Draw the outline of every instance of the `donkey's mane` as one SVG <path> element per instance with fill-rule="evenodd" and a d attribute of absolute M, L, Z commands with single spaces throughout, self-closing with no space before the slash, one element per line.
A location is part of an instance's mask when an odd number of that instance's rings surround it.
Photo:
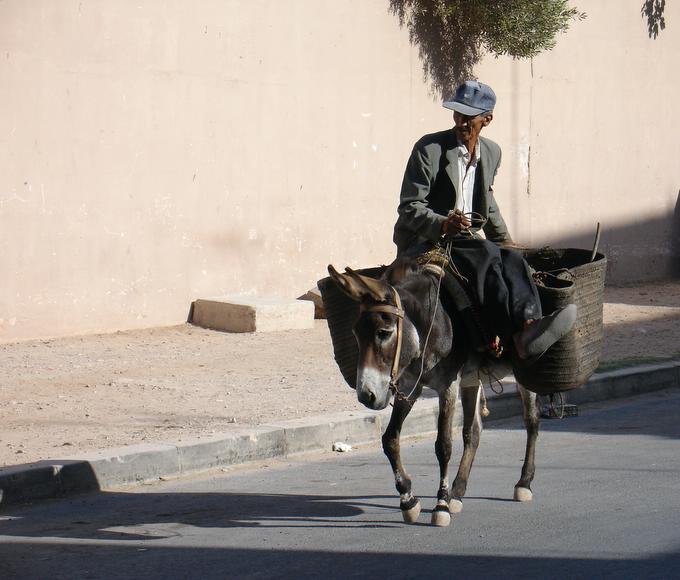
<path fill-rule="evenodd" d="M 425 272 L 424 268 L 415 257 L 399 257 L 391 264 L 386 269 L 382 276 L 382 280 L 393 286 L 398 284 L 402 285 L 410 279 L 414 277 L 420 276 Z"/>

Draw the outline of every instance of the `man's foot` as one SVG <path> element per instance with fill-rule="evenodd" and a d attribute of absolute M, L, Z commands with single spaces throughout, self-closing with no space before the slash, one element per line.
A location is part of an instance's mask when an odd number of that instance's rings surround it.
<path fill-rule="evenodd" d="M 577 308 L 575 304 L 570 304 L 526 326 L 523 330 L 516 333 L 513 337 L 517 355 L 522 359 L 536 359 L 546 352 L 550 347 L 567 333 L 572 327 L 576 319 Z"/>

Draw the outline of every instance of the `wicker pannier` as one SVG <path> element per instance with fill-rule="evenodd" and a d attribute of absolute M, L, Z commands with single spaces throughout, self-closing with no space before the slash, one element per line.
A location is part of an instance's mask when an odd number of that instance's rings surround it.
<path fill-rule="evenodd" d="M 537 362 L 527 367 L 515 366 L 514 373 L 517 381 L 528 389 L 539 394 L 550 394 L 580 387 L 587 381 L 599 365 L 603 334 L 603 303 L 606 259 L 603 254 L 596 254 L 591 262 L 592 251 L 577 249 L 542 249 L 525 251 L 525 258 L 531 267 L 537 271 L 537 285 L 544 314 L 549 314 L 556 309 L 571 303 L 577 305 L 577 316 L 575 324 L 571 331 L 547 351 Z"/>
<path fill-rule="evenodd" d="M 358 347 L 356 339 L 353 333 L 353 327 L 359 316 L 359 304 L 345 295 L 329 276 L 317 282 L 326 312 L 327 320 L 333 346 L 335 360 L 346 382 L 351 388 L 356 389 L 356 380 L 358 360 Z M 359 274 L 378 279 L 382 274 L 387 266 L 358 270 Z"/>
<path fill-rule="evenodd" d="M 538 288 L 544 314 L 548 314 L 560 307 L 572 302 L 576 304 L 578 311 L 575 326 L 568 334 L 554 345 L 535 363 L 529 367 L 518 367 L 514 369 L 517 380 L 528 389 L 540 394 L 550 394 L 579 387 L 587 381 L 599 364 L 602 339 L 602 319 L 604 284 L 606 260 L 603 254 L 597 254 L 591 262 L 591 251 L 576 249 L 542 249 L 524 251 L 525 257 L 534 270 L 541 273 L 538 277 Z M 355 390 L 358 358 L 358 346 L 352 330 L 359 314 L 359 304 L 344 294 L 331 278 L 327 277 L 319 281 L 318 285 L 326 312 L 336 362 L 347 384 Z M 385 270 L 384 266 L 359 270 L 365 276 L 379 278 Z"/>

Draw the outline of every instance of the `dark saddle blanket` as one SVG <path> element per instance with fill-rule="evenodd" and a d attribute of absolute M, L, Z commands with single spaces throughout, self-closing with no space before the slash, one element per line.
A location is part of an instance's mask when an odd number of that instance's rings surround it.
<path fill-rule="evenodd" d="M 499 336 L 499 330 L 494 329 L 482 313 L 483 307 L 475 291 L 474 284 L 464 275 L 460 271 L 450 259 L 443 248 L 437 246 L 415 258 L 418 263 L 436 275 L 442 275 L 440 297 L 443 305 L 449 315 L 454 319 L 459 319 L 464 324 L 470 347 L 479 352 L 488 352 L 499 357 L 502 347 Z"/>

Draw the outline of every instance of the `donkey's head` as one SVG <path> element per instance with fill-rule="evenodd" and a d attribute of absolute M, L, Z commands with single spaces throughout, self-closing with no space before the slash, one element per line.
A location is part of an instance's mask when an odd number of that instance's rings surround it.
<path fill-rule="evenodd" d="M 376 410 L 384 409 L 390 402 L 392 393 L 390 387 L 400 368 L 417 356 L 418 344 L 418 337 L 412 324 L 405 318 L 398 294 L 394 288 L 385 282 L 364 276 L 348 268 L 344 274 L 338 273 L 330 264 L 328 270 L 331 277 L 347 296 L 360 303 L 360 315 L 354 327 L 354 333 L 359 347 L 356 388 L 358 400 L 367 407 Z"/>

